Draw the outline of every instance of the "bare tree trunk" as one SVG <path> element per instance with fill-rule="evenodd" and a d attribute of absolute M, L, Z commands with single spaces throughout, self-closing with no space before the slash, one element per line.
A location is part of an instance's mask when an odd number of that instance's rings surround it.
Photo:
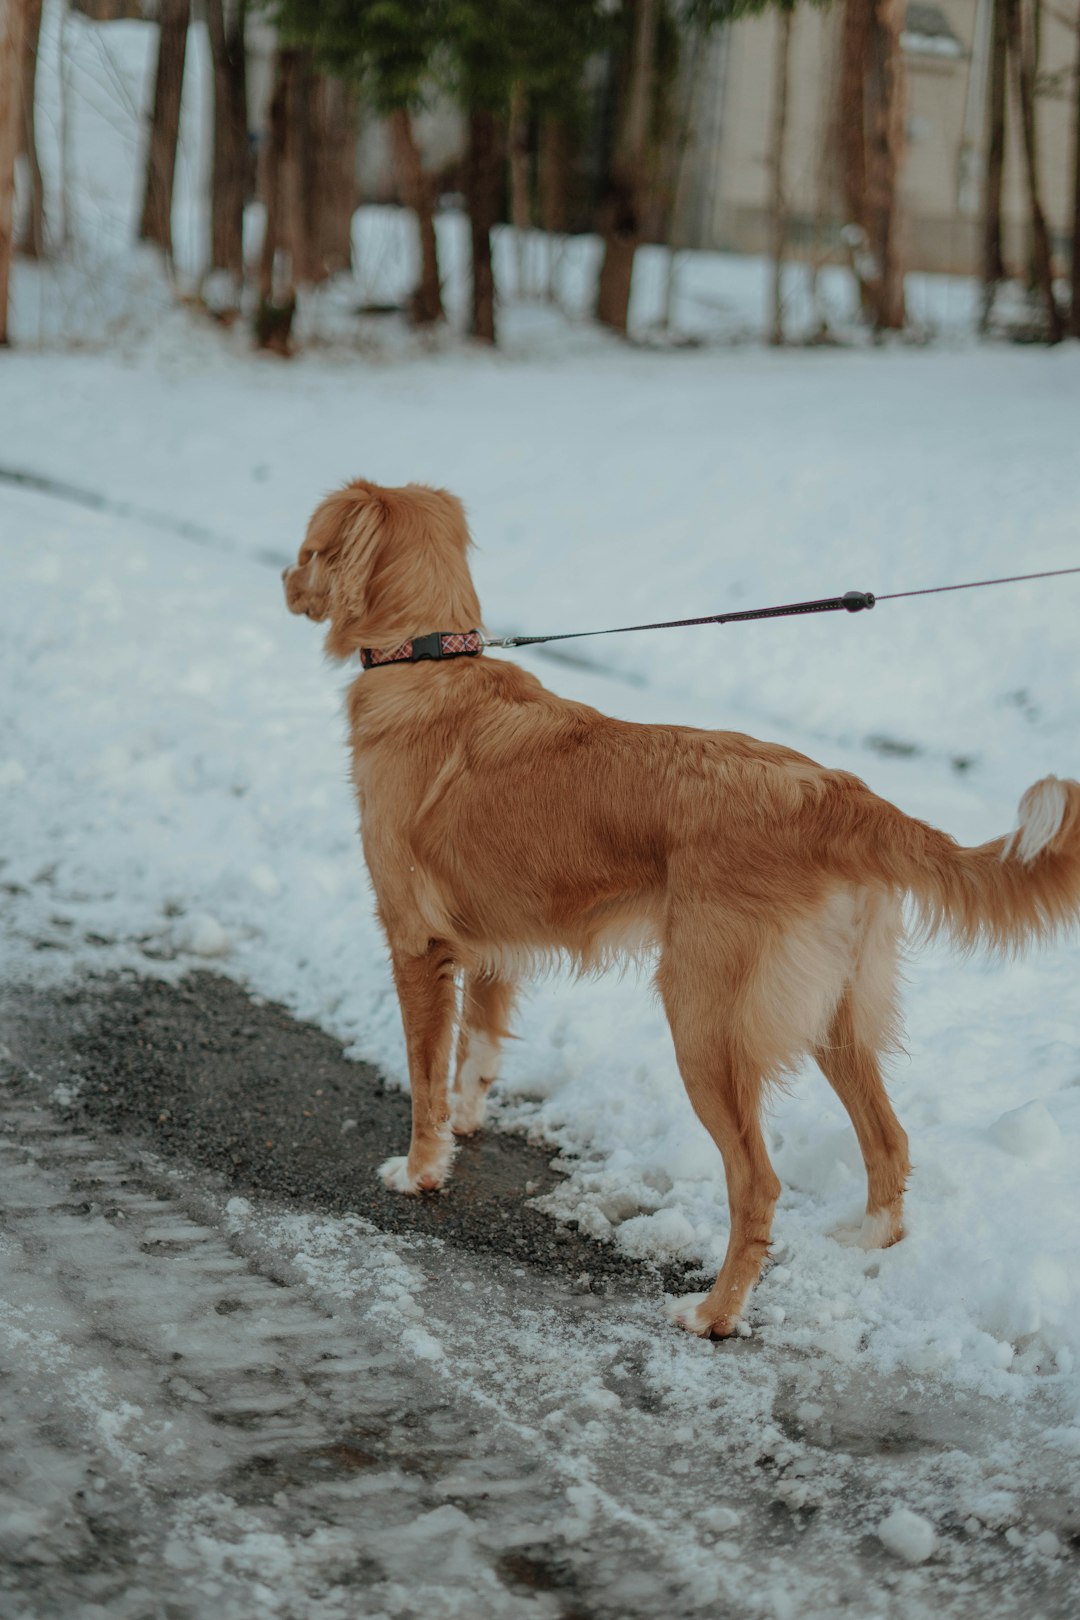
<path fill-rule="evenodd" d="M 29 0 L 22 57 L 21 98 L 23 125 L 21 149 L 26 158 L 29 182 L 27 207 L 19 233 L 19 249 L 28 257 L 40 259 L 47 255 L 45 225 L 44 189 L 36 139 L 35 116 L 36 94 L 36 73 L 42 11 L 42 0 Z"/>
<path fill-rule="evenodd" d="M 988 134 L 982 232 L 982 301 L 979 326 L 983 335 L 988 331 L 998 286 L 1005 277 L 1001 212 L 1006 134 L 1007 86 L 1007 41 L 1003 0 L 994 0 L 990 74 L 988 88 L 987 120 Z"/>
<path fill-rule="evenodd" d="M 352 221 L 357 205 L 356 164 L 357 124 L 354 96 L 343 80 L 314 70 L 308 57 L 304 63 L 304 83 L 298 110 L 305 209 L 305 256 L 299 279 L 317 284 L 338 272 L 352 268 Z"/>
<path fill-rule="evenodd" d="M 528 237 L 532 223 L 532 214 L 529 179 L 528 101 L 525 86 L 518 81 L 511 90 L 508 135 L 510 183 L 510 211 L 515 234 L 515 253 L 518 297 L 526 297 L 529 292 L 527 268 Z"/>
<path fill-rule="evenodd" d="M 791 44 L 794 7 L 785 6 L 778 17 L 778 32 L 774 68 L 773 134 L 770 157 L 772 180 L 772 311 L 771 344 L 781 347 L 785 341 L 783 299 L 783 270 L 786 253 L 788 220 L 785 178 L 785 164 L 789 93 Z"/>
<path fill-rule="evenodd" d="M 22 128 L 21 105 L 21 72 L 27 20 L 26 0 L 0 0 L 0 347 L 8 344 L 8 313 L 10 270 L 14 244 L 14 208 L 15 164 Z"/>
<path fill-rule="evenodd" d="M 900 199 L 899 188 L 905 142 L 905 91 L 901 35 L 904 23 L 904 0 L 874 0 L 871 69 L 871 117 L 869 210 L 871 243 L 879 264 L 876 319 L 878 329 L 901 330 L 905 322 L 904 286 L 900 250 Z"/>
<path fill-rule="evenodd" d="M 417 224 L 420 247 L 420 280 L 410 299 L 411 316 L 416 325 L 430 325 L 444 319 L 435 224 L 435 187 L 432 178 L 425 173 L 421 153 L 415 137 L 410 112 L 401 106 L 389 113 L 388 124 L 400 198 L 414 214 Z"/>
<path fill-rule="evenodd" d="M 211 190 L 211 267 L 229 272 L 238 292 L 244 282 L 243 221 L 249 190 L 249 167 L 245 32 L 246 0 L 206 0 L 206 17 L 213 61 L 214 104 L 214 133 Z"/>
<path fill-rule="evenodd" d="M 868 190 L 870 240 L 879 270 L 875 295 L 875 326 L 877 330 L 902 330 L 906 316 L 900 241 L 901 208 L 900 183 L 904 155 L 906 94 L 901 36 L 904 24 L 905 0 L 875 0 L 871 34 Z"/>
<path fill-rule="evenodd" d="M 556 238 L 566 231 L 568 214 L 566 177 L 569 158 L 565 123 L 557 113 L 549 112 L 542 117 L 540 130 L 538 176 L 541 224 L 545 235 L 546 261 L 544 296 L 552 302 L 557 298 L 556 277 Z"/>
<path fill-rule="evenodd" d="M 1022 145 L 1029 202 L 1034 271 L 1046 313 L 1048 343 L 1058 343 L 1064 335 L 1061 314 L 1054 294 L 1052 261 L 1049 236 L 1041 203 L 1036 155 L 1034 82 L 1030 69 L 1030 58 L 1024 49 L 1020 0 L 1003 0 L 1009 52 L 1013 70 L 1013 81 L 1020 114 Z"/>
<path fill-rule="evenodd" d="M 853 258 L 863 310 L 877 331 L 902 328 L 904 321 L 904 288 L 899 246 L 899 182 L 904 150 L 904 82 L 900 39 L 903 23 L 902 0 L 847 0 L 844 17 L 840 79 L 839 137 L 848 229 L 854 233 Z"/>
<path fill-rule="evenodd" d="M 472 300 L 469 334 L 490 345 L 496 341 L 495 316 L 495 286 L 491 246 L 491 231 L 497 222 L 500 184 L 502 133 L 498 116 L 488 108 L 474 108 L 469 114 L 469 140 L 465 163 L 465 191 L 470 222 L 472 254 Z"/>
<path fill-rule="evenodd" d="M 854 265 L 863 315 L 870 319 L 872 312 L 868 280 L 860 268 L 860 251 L 864 257 L 869 247 L 867 224 L 867 161 L 865 131 L 865 72 L 869 47 L 870 15 L 869 0 L 846 0 L 842 21 L 838 86 L 837 140 L 841 174 L 846 231 L 862 233 L 862 245 L 855 244 Z"/>
<path fill-rule="evenodd" d="M 262 175 L 262 191 L 266 208 L 266 225 L 259 272 L 259 305 L 254 326 L 257 344 L 288 354 L 298 285 L 318 283 L 351 264 L 351 223 L 355 205 L 355 116 L 351 94 L 342 82 L 314 71 L 309 51 L 289 47 L 278 49 Z"/>
<path fill-rule="evenodd" d="M 608 194 L 601 211 L 605 247 L 598 285 L 596 319 L 625 336 L 627 329 L 634 260 L 643 229 L 649 123 L 653 99 L 657 21 L 657 0 L 634 0 L 631 59 L 608 181 Z"/>
<path fill-rule="evenodd" d="M 254 324 L 255 344 L 283 355 L 291 353 L 291 330 L 296 308 L 296 264 L 295 245 L 300 227 L 299 172 L 289 140 L 290 102 L 295 96 L 299 52 L 280 48 L 275 59 L 275 77 L 262 160 L 260 184 L 265 206 L 265 225 L 259 272 L 259 301 Z"/>
<path fill-rule="evenodd" d="M 702 71 L 707 59 L 704 29 L 700 27 L 687 34 L 684 47 L 689 65 L 683 76 L 681 91 L 682 100 L 673 145 L 664 234 L 667 250 L 663 295 L 659 323 L 662 330 L 670 331 L 674 318 L 678 267 L 681 254 L 686 193 L 690 166 L 688 155 L 694 135 L 694 123 L 699 107 L 699 89 Z"/>
<path fill-rule="evenodd" d="M 161 0 L 159 19 L 159 39 L 154 102 L 150 135 L 143 206 L 138 237 L 157 243 L 169 257 L 172 253 L 171 215 L 190 4 L 190 0 Z"/>
<path fill-rule="evenodd" d="M 1077 53 L 1075 67 L 1074 99 L 1073 186 L 1072 202 L 1073 206 L 1071 256 L 1071 290 L 1069 320 L 1069 333 L 1076 338 L 1080 338 L 1080 10 L 1078 10 L 1077 23 Z"/>

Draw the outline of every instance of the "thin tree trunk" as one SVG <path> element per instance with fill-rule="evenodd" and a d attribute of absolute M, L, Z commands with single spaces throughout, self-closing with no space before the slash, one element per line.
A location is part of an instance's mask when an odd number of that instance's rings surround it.
<path fill-rule="evenodd" d="M 634 0 L 631 62 L 623 100 L 623 108 L 608 177 L 608 196 L 601 212 L 605 245 L 598 286 L 596 313 L 598 320 L 625 336 L 627 329 L 635 252 L 642 237 L 649 123 L 653 99 L 657 21 L 657 0 Z"/>
<path fill-rule="evenodd" d="M 1037 174 L 1040 168 L 1038 119 L 1035 107 L 1035 95 L 1041 51 L 1041 31 L 1042 11 L 1041 0 L 1020 0 L 1020 34 L 1025 73 L 1031 88 L 1033 111 L 1031 127 L 1032 141 L 1032 164 Z M 1039 249 L 1033 220 L 1028 221 L 1027 274 L 1029 292 L 1037 295 L 1041 293 L 1041 281 L 1039 267 Z"/>
<path fill-rule="evenodd" d="M 902 0 L 847 0 L 842 31 L 838 130 L 845 205 L 853 261 L 863 310 L 876 331 L 901 328 L 904 322 L 904 289 L 899 247 L 899 182 L 904 150 L 904 83 L 900 36 L 903 24 Z"/>
<path fill-rule="evenodd" d="M 667 254 L 661 312 L 659 324 L 664 331 L 670 330 L 674 319 L 676 288 L 685 210 L 685 197 L 689 171 L 688 152 L 692 140 L 694 121 L 698 109 L 700 76 L 707 59 L 704 30 L 700 28 L 687 35 L 685 48 L 689 55 L 690 65 L 683 78 L 681 109 L 674 142 L 665 233 Z"/>
<path fill-rule="evenodd" d="M 60 0 L 60 19 L 58 35 L 59 77 L 59 100 L 57 112 L 57 130 L 59 169 L 58 201 L 59 225 L 57 236 L 60 247 L 66 250 L 70 245 L 74 230 L 74 211 L 72 195 L 72 177 L 73 173 L 71 145 L 73 87 L 72 82 L 72 54 L 68 47 L 70 20 L 70 0 Z"/>
<path fill-rule="evenodd" d="M 987 125 L 988 134 L 982 232 L 982 302 L 979 327 L 983 335 L 988 331 L 998 286 L 1005 277 L 1001 213 L 1006 135 L 1007 87 L 1007 40 L 1003 0 L 994 0 L 993 12 L 990 73 L 988 86 Z"/>
<path fill-rule="evenodd" d="M 490 233 L 497 222 L 500 184 L 502 133 L 498 116 L 489 108 L 474 108 L 469 114 L 469 140 L 465 166 L 465 191 L 470 222 L 472 254 L 472 305 L 469 331 L 471 336 L 493 345 L 496 339 L 495 314 L 495 287 Z"/>
<path fill-rule="evenodd" d="M 262 192 L 267 213 L 259 277 L 259 305 L 254 326 L 257 345 L 289 353 L 298 285 L 317 283 L 351 264 L 351 224 L 355 201 L 355 117 L 351 96 L 342 82 L 314 71 L 310 52 L 291 47 L 278 49 L 262 175 Z"/>
<path fill-rule="evenodd" d="M 532 215 L 529 180 L 528 100 L 524 85 L 517 81 L 511 89 L 508 133 L 511 219 L 514 228 L 515 253 L 518 297 L 526 297 L 529 292 L 527 269 L 528 235 L 531 229 Z"/>
<path fill-rule="evenodd" d="M 304 252 L 298 279 L 316 284 L 352 266 L 352 221 L 357 205 L 356 168 L 357 121 L 353 94 L 341 78 L 315 71 L 305 52 L 303 84 L 297 113 L 301 142 L 302 193 L 305 205 Z"/>
<path fill-rule="evenodd" d="M 45 258 L 47 251 L 45 224 L 44 189 L 36 138 L 35 118 L 37 61 L 42 13 L 42 0 L 29 0 L 22 57 L 21 99 L 23 122 L 22 151 L 26 158 L 29 182 L 26 212 L 19 233 L 19 249 L 26 256 L 38 259 Z"/>
<path fill-rule="evenodd" d="M 21 106 L 21 71 L 27 20 L 25 0 L 0 0 L 0 347 L 8 344 L 8 313 L 10 269 L 14 245 L 14 208 L 15 164 L 22 129 Z"/>
<path fill-rule="evenodd" d="M 1041 203 L 1036 156 L 1034 86 L 1030 71 L 1030 58 L 1024 49 L 1020 0 L 1003 0 L 1010 59 L 1012 64 L 1014 88 L 1019 108 L 1024 162 L 1029 202 L 1034 274 L 1046 313 L 1048 343 L 1057 343 L 1064 336 L 1061 315 L 1054 292 L 1052 262 L 1049 236 Z"/>
<path fill-rule="evenodd" d="M 161 0 L 155 94 L 148 153 L 143 207 L 138 237 L 157 243 L 170 257 L 172 252 L 171 216 L 190 5 L 190 0 Z"/>
<path fill-rule="evenodd" d="M 246 0 L 206 0 L 206 17 L 213 61 L 214 127 L 211 187 L 211 266 L 229 273 L 238 292 L 243 285 L 245 270 L 243 243 L 244 210 L 249 190 L 249 167 L 245 32 Z"/>
<path fill-rule="evenodd" d="M 265 205 L 265 225 L 259 271 L 259 300 L 254 323 L 255 345 L 287 356 L 291 351 L 291 331 L 296 305 L 296 274 L 294 245 L 299 227 L 299 176 L 289 141 L 290 101 L 294 98 L 298 51 L 279 48 L 275 61 L 274 82 L 261 168 L 260 187 Z"/>
<path fill-rule="evenodd" d="M 870 186 L 868 198 L 871 247 L 878 262 L 875 321 L 878 330 L 900 330 L 905 320 L 903 275 L 900 254 L 900 206 L 899 185 L 904 153 L 905 123 L 904 71 L 901 38 L 904 21 L 904 0 L 874 0 L 873 13 L 870 94 Z"/>
<path fill-rule="evenodd" d="M 869 242 L 867 223 L 867 175 L 865 125 L 865 75 L 869 44 L 870 18 L 869 0 L 846 0 L 842 20 L 838 85 L 837 140 L 845 218 L 845 233 L 859 233 L 862 242 L 850 244 L 862 311 L 868 319 L 872 313 L 868 279 L 860 267 L 868 252 Z"/>
<path fill-rule="evenodd" d="M 1069 331 L 1073 337 L 1080 338 L 1080 10 L 1078 10 L 1077 23 L 1077 53 L 1075 67 L 1074 97 L 1073 186 L 1072 203 L 1073 207 L 1071 258 L 1071 291 L 1069 321 Z"/>
<path fill-rule="evenodd" d="M 779 15 L 775 62 L 773 117 L 773 134 L 770 157 L 772 184 L 772 311 L 771 344 L 781 347 L 785 342 L 783 298 L 783 268 L 786 255 L 788 218 L 785 177 L 786 138 L 787 134 L 793 7 L 785 6 Z"/>
<path fill-rule="evenodd" d="M 553 303 L 557 298 L 556 276 L 556 238 L 566 232 L 568 215 L 567 192 L 568 143 L 565 123 L 557 113 L 547 112 L 541 120 L 539 146 L 538 179 L 541 223 L 545 236 L 546 262 L 544 296 Z"/>
<path fill-rule="evenodd" d="M 418 228 L 420 251 L 420 279 L 410 299 L 411 316 L 416 325 L 430 325 L 444 319 L 435 224 L 435 187 L 432 178 L 425 173 L 421 153 L 415 137 L 411 115 L 407 108 L 401 106 L 389 113 L 388 124 L 400 198 L 414 214 Z"/>

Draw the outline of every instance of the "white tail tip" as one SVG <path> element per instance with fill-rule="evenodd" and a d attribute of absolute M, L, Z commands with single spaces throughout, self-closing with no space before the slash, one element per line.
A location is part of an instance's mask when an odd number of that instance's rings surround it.
<path fill-rule="evenodd" d="M 1057 777 L 1048 777 L 1029 788 L 1020 801 L 1017 827 L 1004 851 L 1005 856 L 1014 854 L 1023 862 L 1029 862 L 1051 843 L 1062 826 L 1068 801 L 1065 784 Z"/>

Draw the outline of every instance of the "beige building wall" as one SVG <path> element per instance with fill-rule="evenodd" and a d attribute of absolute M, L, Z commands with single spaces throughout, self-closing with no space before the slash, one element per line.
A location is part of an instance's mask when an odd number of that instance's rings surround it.
<path fill-rule="evenodd" d="M 905 37 L 907 143 L 902 188 L 906 258 L 908 267 L 967 274 L 979 268 L 982 155 L 985 143 L 989 0 L 939 0 L 934 8 L 952 36 L 907 33 Z M 694 135 L 680 236 L 688 244 L 759 253 L 769 247 L 771 182 L 768 169 L 779 20 L 773 11 L 733 25 L 709 44 L 694 90 Z M 801 6 L 795 15 L 791 53 L 787 182 L 795 251 L 839 257 L 842 216 L 829 146 L 841 13 L 836 4 L 825 10 Z M 1038 127 L 1043 198 L 1062 267 L 1066 262 L 1070 212 L 1072 121 L 1071 91 L 1076 38 L 1056 9 L 1044 6 Z M 1008 255 L 1017 267 L 1025 256 L 1027 209 L 1010 85 L 1008 149 L 1003 207 Z"/>

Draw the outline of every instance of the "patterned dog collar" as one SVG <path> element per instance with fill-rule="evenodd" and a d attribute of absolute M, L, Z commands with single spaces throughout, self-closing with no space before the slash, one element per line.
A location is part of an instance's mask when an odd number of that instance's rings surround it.
<path fill-rule="evenodd" d="M 364 669 L 400 662 L 416 662 L 426 660 L 440 660 L 466 656 L 476 656 L 484 651 L 484 636 L 478 629 L 467 632 L 433 633 L 413 638 L 392 649 L 360 649 L 360 661 Z"/>

